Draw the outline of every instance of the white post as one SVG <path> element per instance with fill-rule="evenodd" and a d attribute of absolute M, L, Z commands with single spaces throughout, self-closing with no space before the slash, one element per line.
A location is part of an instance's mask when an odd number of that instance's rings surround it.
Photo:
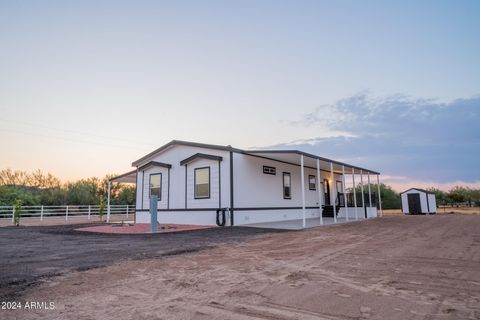
<path fill-rule="evenodd" d="M 383 217 L 383 212 L 381 199 L 380 186 L 379 176 L 377 173 L 377 183 L 378 195 L 379 207 L 380 213 L 380 217 Z"/>
<path fill-rule="evenodd" d="M 358 220 L 357 205 L 356 192 L 355 175 L 355 170 L 352 166 L 352 171 L 353 195 L 354 204 L 355 216 L 355 220 Z"/>
<path fill-rule="evenodd" d="M 335 202 L 336 198 L 335 192 L 336 193 L 335 187 L 336 183 L 334 183 L 333 167 L 333 163 L 331 162 L 330 161 L 330 165 L 331 181 L 330 183 L 331 187 L 331 193 L 330 200 L 332 200 L 332 194 L 333 196 L 333 207 L 334 223 L 337 223 L 336 206 Z"/>
<path fill-rule="evenodd" d="M 14 224 L 15 220 L 15 206 L 12 206 L 12 224 Z"/>
<path fill-rule="evenodd" d="M 69 207 L 67 204 L 66 209 L 66 215 L 65 219 L 67 222 L 68 219 Z"/>
<path fill-rule="evenodd" d="M 42 204 L 41 209 L 40 216 L 40 220 L 43 221 L 44 207 Z"/>
<path fill-rule="evenodd" d="M 88 208 L 88 220 L 90 220 L 91 216 L 91 205 L 89 205 Z"/>
<path fill-rule="evenodd" d="M 365 208 L 364 193 L 363 176 L 363 170 L 360 170 L 360 179 L 361 187 L 361 191 L 362 197 L 361 195 L 362 201 L 362 210 L 363 214 L 365 212 Z"/>
<path fill-rule="evenodd" d="M 127 203 L 126 208 L 126 217 L 128 220 L 129 214 L 129 206 Z"/>
<path fill-rule="evenodd" d="M 110 220 L 110 210 L 111 212 L 110 206 L 111 190 L 111 181 L 108 182 L 108 186 L 107 203 L 107 224 Z"/>
<path fill-rule="evenodd" d="M 368 171 L 367 174 L 368 184 L 369 200 L 369 210 L 371 210 L 372 205 L 371 190 L 370 175 Z M 367 218 L 368 216 L 368 209 L 367 211 Z"/>
<path fill-rule="evenodd" d="M 317 161 L 317 187 L 318 195 L 320 218 L 320 224 L 323 225 L 322 198 L 322 194 L 321 196 L 322 191 L 320 185 L 321 187 L 320 180 L 320 162 L 318 158 Z"/>
<path fill-rule="evenodd" d="M 345 207 L 346 217 L 346 221 L 349 221 L 348 210 L 348 202 L 346 196 L 346 192 L 345 175 L 345 168 L 343 164 L 342 167 L 342 189 Z"/>
<path fill-rule="evenodd" d="M 304 157 L 302 153 L 301 158 L 301 181 L 302 201 L 302 227 L 305 228 L 306 226 L 306 217 L 305 198 L 305 188 L 304 169 Z"/>

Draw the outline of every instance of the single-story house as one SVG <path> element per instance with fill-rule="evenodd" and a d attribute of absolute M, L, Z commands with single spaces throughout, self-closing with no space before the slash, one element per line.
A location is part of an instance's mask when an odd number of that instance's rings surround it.
<path fill-rule="evenodd" d="M 411 188 L 401 193 L 401 202 L 402 212 L 405 214 L 435 214 L 437 209 L 435 193 L 423 189 L 415 188 Z"/>
<path fill-rule="evenodd" d="M 338 219 L 350 220 L 377 217 L 376 198 L 375 193 L 371 191 L 370 176 L 376 174 L 378 186 L 379 173 L 374 171 L 296 150 L 243 150 L 232 147 L 174 140 L 131 163 L 135 170 L 112 179 L 111 182 L 134 182 L 136 186 L 136 223 L 150 223 L 150 198 L 156 195 L 158 202 L 158 221 L 162 223 L 213 225 L 217 223 L 221 214 L 226 225 L 240 225 L 283 220 L 300 220 L 304 228 L 306 219 L 318 219 L 319 223 L 328 218 L 336 223 Z M 348 174 L 355 186 L 355 178 L 359 179 L 361 190 L 347 194 L 345 185 Z M 365 174 L 368 182 L 364 185 Z"/>

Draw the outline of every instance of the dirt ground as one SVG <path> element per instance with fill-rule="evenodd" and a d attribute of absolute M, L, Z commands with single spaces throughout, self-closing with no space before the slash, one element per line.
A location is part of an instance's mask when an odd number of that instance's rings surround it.
<path fill-rule="evenodd" d="M 296 319 L 480 319 L 480 217 L 472 215 L 398 216 L 392 215 L 380 219 L 321 227 L 304 231 L 259 234 L 254 237 L 244 237 L 241 241 L 222 243 L 213 248 L 185 254 L 144 260 L 124 261 L 105 267 L 70 273 L 48 279 L 24 292 L 21 298 L 30 301 L 54 302 L 54 310 L 32 310 L 0 311 L 0 318 L 7 319 Z"/>
<path fill-rule="evenodd" d="M 78 225 L 73 225 L 16 227 L 6 227 L 0 228 L 0 301 L 11 301 L 21 296 L 23 289 L 33 286 L 42 279 L 70 272 L 106 266 L 123 261 L 162 257 L 202 250 L 224 243 L 230 243 L 268 232 L 275 232 L 270 230 L 247 228 L 219 228 L 164 234 L 102 234 L 76 231 L 75 229 L 95 224 Z M 1 310 L 0 304 L 0 320 L 3 320 Z"/>

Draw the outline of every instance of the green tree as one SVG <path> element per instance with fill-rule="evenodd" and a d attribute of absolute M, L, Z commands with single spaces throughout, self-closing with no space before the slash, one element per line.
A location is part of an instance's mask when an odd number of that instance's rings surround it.
<path fill-rule="evenodd" d="M 448 191 L 448 197 L 452 205 L 457 205 L 464 202 L 468 200 L 469 191 L 468 188 L 463 187 L 459 186 L 455 186 L 455 187 Z"/>
<path fill-rule="evenodd" d="M 81 180 L 76 182 L 68 184 L 67 191 L 67 203 L 73 205 L 80 205 L 95 204 L 99 202 L 98 185 L 94 181 L 88 180 Z"/>
<path fill-rule="evenodd" d="M 15 204 L 16 200 L 20 200 L 25 205 L 36 205 L 41 204 L 40 199 L 40 195 L 39 191 L 34 188 L 30 187 L 13 185 L 8 185 L 4 186 L 0 186 L 0 205 L 10 206 Z"/>
<path fill-rule="evenodd" d="M 401 208 L 401 204 L 400 195 L 396 192 L 389 186 L 382 183 L 380 185 L 380 189 L 382 205 L 382 209 L 397 209 Z M 377 184 L 371 184 L 371 189 L 372 193 L 375 193 L 376 198 L 377 208 L 379 208 L 378 194 L 377 196 L 378 191 Z M 361 199 L 361 187 L 359 183 L 355 189 L 358 198 Z M 364 185 L 364 194 L 367 195 L 368 193 L 368 186 Z M 352 192 L 351 188 L 348 192 Z M 362 205 L 359 202 L 358 205 Z"/>
<path fill-rule="evenodd" d="M 436 200 L 437 204 L 445 205 L 448 203 L 447 200 L 447 194 L 443 191 L 433 187 L 429 188 L 426 189 L 429 191 L 435 193 Z"/>
<path fill-rule="evenodd" d="M 129 186 L 122 186 L 120 190 L 112 203 L 122 205 L 133 205 L 135 204 L 136 194 L 135 195 L 136 190 L 135 186 L 133 186 L 127 185 Z"/>

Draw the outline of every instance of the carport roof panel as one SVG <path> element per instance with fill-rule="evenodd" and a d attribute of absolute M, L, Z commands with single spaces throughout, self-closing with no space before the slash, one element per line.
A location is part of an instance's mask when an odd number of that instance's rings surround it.
<path fill-rule="evenodd" d="M 302 155 L 304 156 L 304 166 L 309 167 L 316 168 L 316 160 L 318 159 L 320 162 L 320 169 L 328 171 L 330 170 L 330 161 L 333 165 L 333 170 L 338 173 L 342 173 L 342 166 L 345 166 L 345 173 L 350 174 L 352 173 L 352 168 L 355 169 L 355 173 L 359 174 L 361 169 L 365 175 L 366 173 L 377 174 L 381 174 L 375 171 L 356 166 L 338 161 L 318 156 L 297 150 L 245 150 L 244 153 L 289 163 L 297 165 L 300 165 L 301 161 L 299 156 Z"/>
<path fill-rule="evenodd" d="M 137 171 L 135 170 L 128 172 L 117 176 L 110 179 L 110 182 L 127 183 L 136 183 L 136 175 Z"/>

